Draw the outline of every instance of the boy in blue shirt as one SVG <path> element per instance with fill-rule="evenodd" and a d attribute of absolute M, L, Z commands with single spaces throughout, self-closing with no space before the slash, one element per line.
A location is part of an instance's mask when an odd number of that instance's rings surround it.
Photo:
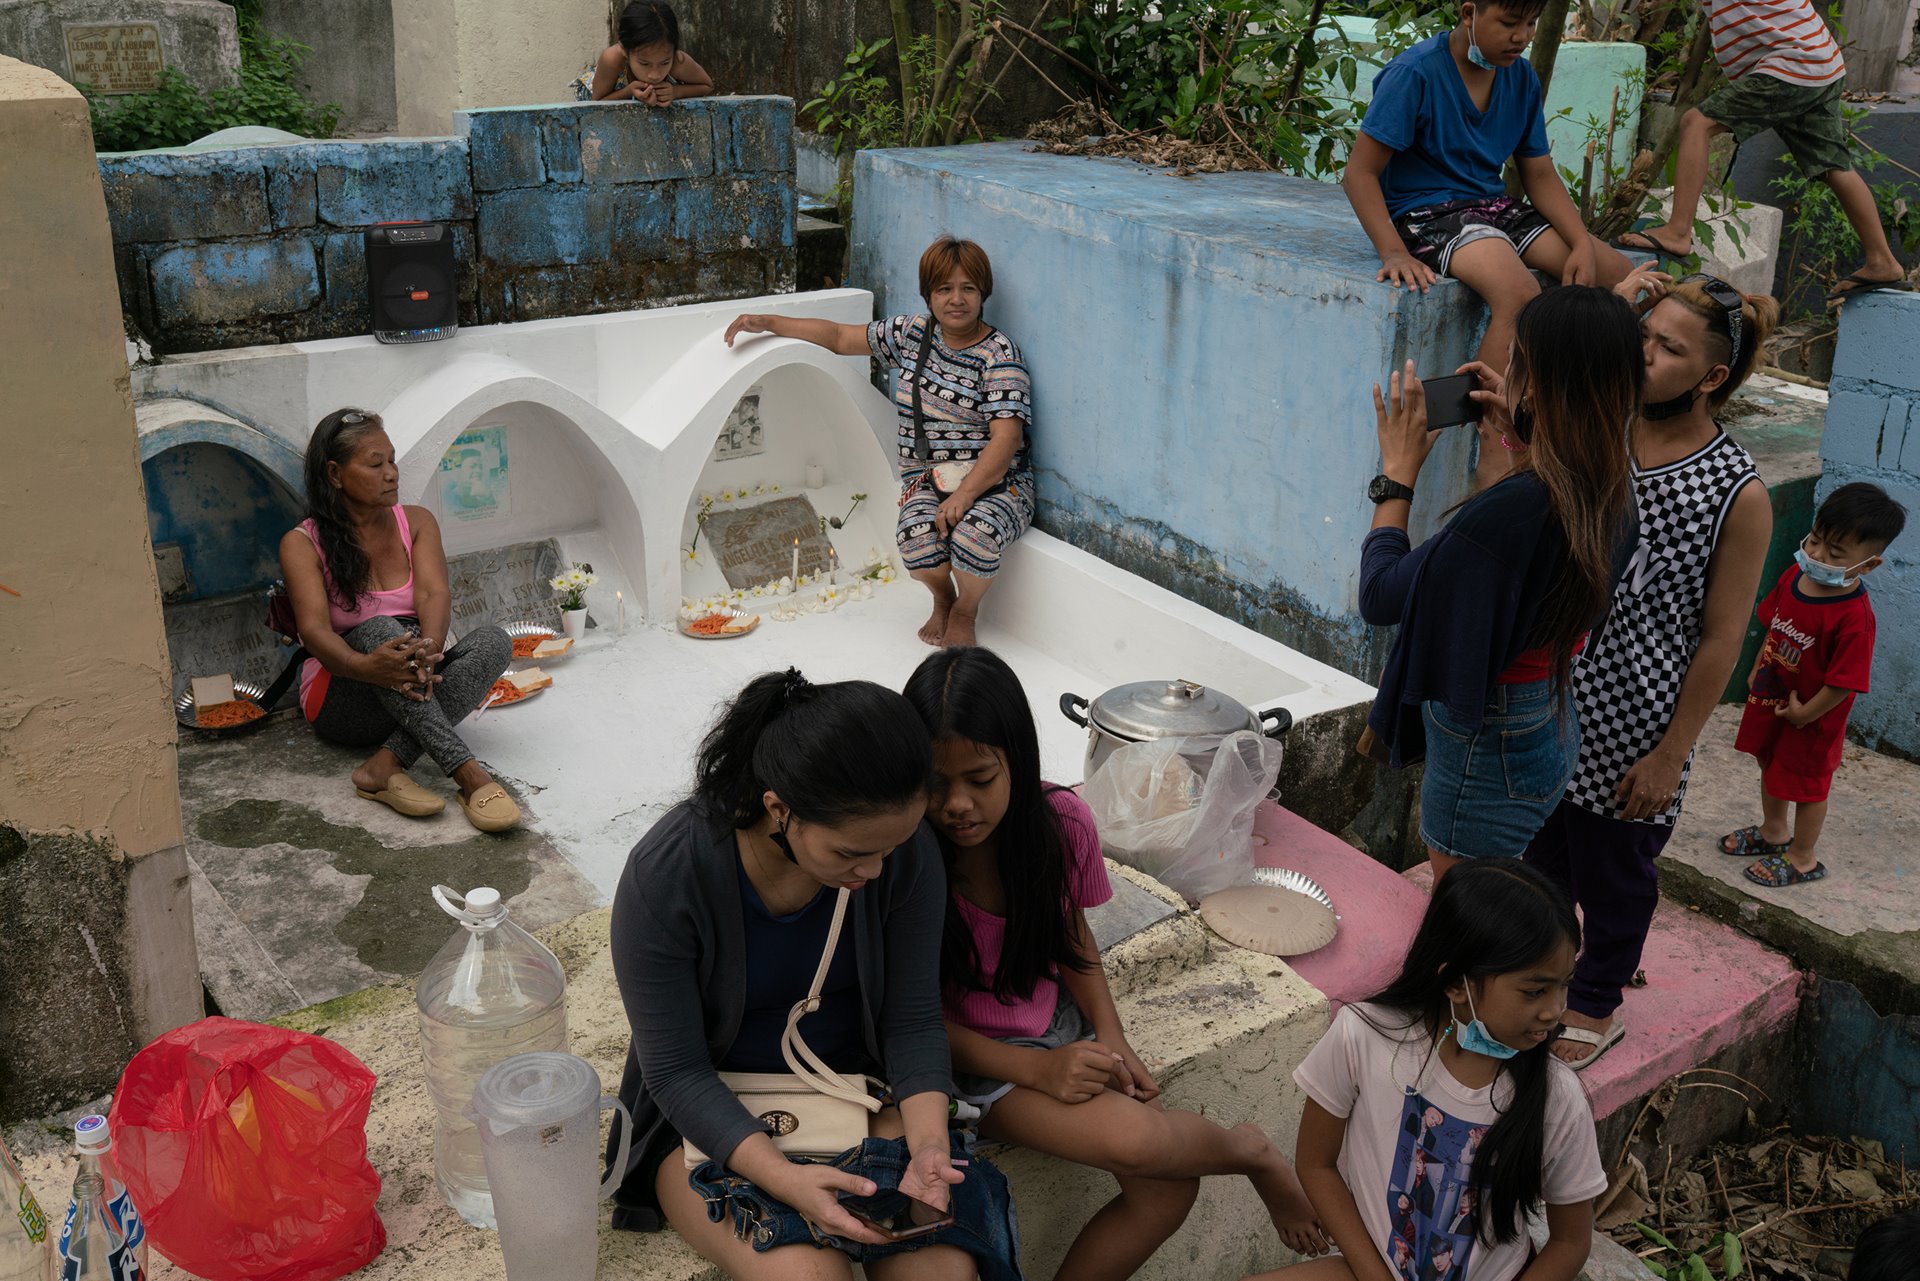
<path fill-rule="evenodd" d="M 1522 54 L 1531 41 L 1544 0 L 1463 0 L 1458 26 L 1421 42 L 1392 60 L 1375 78 L 1373 96 L 1346 167 L 1343 188 L 1383 263 L 1377 279 L 1426 291 L 1442 274 L 1461 279 L 1487 303 L 1492 314 L 1477 358 L 1494 371 L 1506 370 L 1518 311 L 1540 290 L 1530 268 L 1565 282 L 1612 287 L 1630 272 L 1628 259 L 1587 232 L 1549 154 L 1540 83 Z M 1497 443 L 1483 437 L 1479 472 L 1483 484 L 1505 473 L 1509 464 Z M 1507 197 L 1501 172 L 1510 155 L 1516 162 L 1526 199 Z"/>

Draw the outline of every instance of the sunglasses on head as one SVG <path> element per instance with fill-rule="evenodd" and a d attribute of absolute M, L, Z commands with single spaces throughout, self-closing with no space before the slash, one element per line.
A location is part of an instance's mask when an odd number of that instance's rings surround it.
<path fill-rule="evenodd" d="M 1706 273 L 1694 273 L 1680 279 L 1677 284 L 1698 284 L 1709 299 L 1721 308 L 1726 318 L 1732 350 L 1729 362 L 1731 366 L 1738 367 L 1742 346 L 1744 296 L 1725 281 Z"/>
<path fill-rule="evenodd" d="M 340 423 L 344 426 L 356 426 L 372 421 L 373 415 L 360 411 L 355 410 L 346 412 L 341 416 Z"/>

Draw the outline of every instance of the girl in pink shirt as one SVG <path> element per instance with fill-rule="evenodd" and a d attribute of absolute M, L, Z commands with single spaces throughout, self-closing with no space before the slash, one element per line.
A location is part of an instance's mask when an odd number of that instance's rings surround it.
<path fill-rule="evenodd" d="M 956 1095 L 983 1108 L 980 1134 L 1108 1171 L 1118 1179 L 1118 1194 L 1085 1225 L 1055 1276 L 1061 1281 L 1130 1277 L 1182 1225 L 1204 1175 L 1246 1175 L 1266 1205 L 1281 1239 L 1294 1251 L 1317 1255 L 1327 1248 L 1303 1189 L 1280 1149 L 1253 1123 L 1223 1128 L 1194 1112 L 1168 1109 L 1152 1076 L 1127 1041 L 1083 911 L 1112 897 L 1092 815 L 1076 794 L 1041 780 L 1036 727 L 1019 680 L 1002 659 L 982 647 L 945 648 L 919 666 L 904 690 L 935 738 L 935 782 L 926 814 L 940 841 L 950 886 L 942 955 L 943 1002 L 956 1078 Z"/>

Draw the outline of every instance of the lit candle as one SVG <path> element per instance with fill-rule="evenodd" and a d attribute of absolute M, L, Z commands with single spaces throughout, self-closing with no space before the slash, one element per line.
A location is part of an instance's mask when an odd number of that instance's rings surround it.
<path fill-rule="evenodd" d="M 837 577 L 839 565 L 837 551 L 837 549 L 830 549 L 830 568 L 829 583 L 832 585 L 837 585 Z"/>
<path fill-rule="evenodd" d="M 624 609 L 624 600 L 622 592 L 616 590 L 617 614 L 617 635 L 624 635 L 626 630 L 626 623 Z"/>
<path fill-rule="evenodd" d="M 797 586 L 800 577 L 799 562 L 799 541 L 797 537 L 793 538 L 791 578 Z"/>

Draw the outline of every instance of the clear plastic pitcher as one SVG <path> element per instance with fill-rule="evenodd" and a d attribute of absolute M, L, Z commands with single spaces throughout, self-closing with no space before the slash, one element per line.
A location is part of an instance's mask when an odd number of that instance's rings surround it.
<path fill-rule="evenodd" d="M 436 1181 L 444 1198 L 467 1222 L 486 1229 L 496 1226 L 479 1136 L 466 1112 L 478 1080 L 492 1065 L 530 1051 L 566 1051 L 567 1045 L 564 972 L 548 948 L 509 920 L 497 890 L 477 887 L 464 897 L 447 886 L 435 886 L 434 898 L 462 927 L 434 957 L 418 980 L 417 999 L 429 1090 L 437 1110 L 434 1143 Z"/>
<path fill-rule="evenodd" d="M 508 1281 L 593 1281 L 598 1253 L 598 1204 L 617 1188 L 626 1167 L 632 1128 L 630 1115 L 617 1099 L 600 1096 L 601 1082 L 591 1065 L 568 1053 L 540 1052 L 519 1055 L 490 1067 L 476 1087 L 468 1114 L 479 1130 Z M 599 1113 L 617 1109 L 622 1120 L 617 1158 L 603 1184 L 600 1180 Z"/>

